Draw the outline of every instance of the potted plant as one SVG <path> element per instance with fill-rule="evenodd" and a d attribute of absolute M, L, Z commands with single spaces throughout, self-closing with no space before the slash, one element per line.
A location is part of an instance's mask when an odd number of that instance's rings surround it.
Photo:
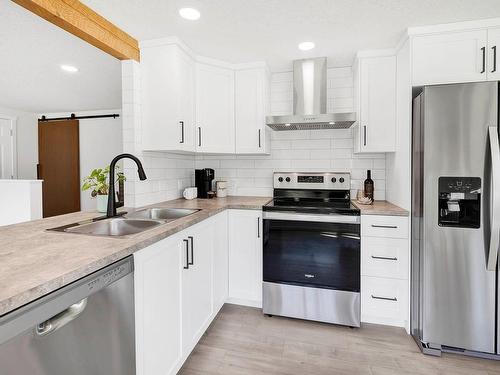
<path fill-rule="evenodd" d="M 89 176 L 88 176 L 83 179 L 82 191 L 86 191 L 91 189 L 91 197 L 97 197 L 97 210 L 103 213 L 107 211 L 107 206 L 109 187 L 108 177 L 109 175 L 109 166 L 103 168 L 93 169 Z M 116 182 L 122 182 L 126 180 L 125 175 L 121 172 L 116 172 Z M 116 166 L 117 170 L 120 167 Z"/>

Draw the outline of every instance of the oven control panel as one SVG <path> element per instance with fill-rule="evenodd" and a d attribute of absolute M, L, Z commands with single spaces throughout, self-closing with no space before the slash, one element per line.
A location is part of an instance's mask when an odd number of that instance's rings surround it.
<path fill-rule="evenodd" d="M 328 190 L 350 190 L 350 173 L 341 172 L 339 173 L 311 173 L 303 172 L 305 173 L 287 172 L 275 172 L 273 185 L 275 189 L 305 189 Z"/>

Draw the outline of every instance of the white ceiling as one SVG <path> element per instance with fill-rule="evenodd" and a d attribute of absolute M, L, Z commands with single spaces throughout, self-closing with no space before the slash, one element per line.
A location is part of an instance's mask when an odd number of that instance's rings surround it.
<path fill-rule="evenodd" d="M 395 47 L 407 27 L 496 17 L 500 17 L 500 0 L 261 0 L 82 0 L 89 6 L 139 40 L 169 36 L 178 36 L 199 54 L 236 63 L 266 59 L 274 71 L 291 67 L 291 60 L 307 56 L 329 56 L 329 66 L 351 66 L 356 50 Z M 178 8 L 192 6 L 201 11 L 201 19 L 197 21 L 187 21 L 178 16 Z M 297 43 L 308 40 L 315 41 L 317 48 L 310 52 L 302 52 L 297 49 Z"/>
<path fill-rule="evenodd" d="M 121 108 L 121 66 L 120 61 L 46 21 L 8 0 L 0 0 L 0 106 L 38 113 L 45 112 L 58 112 Z M 60 68 L 60 64 L 74 65 L 79 68 L 79 72 L 75 74 L 64 73 Z"/>

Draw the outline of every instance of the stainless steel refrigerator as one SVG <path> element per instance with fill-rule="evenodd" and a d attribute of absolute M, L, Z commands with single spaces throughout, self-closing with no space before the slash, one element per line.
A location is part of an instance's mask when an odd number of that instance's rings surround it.
<path fill-rule="evenodd" d="M 412 204 L 411 333 L 424 353 L 439 355 L 443 350 L 486 357 L 498 356 L 500 352 L 500 315 L 498 279 L 498 254 L 500 230 L 500 153 L 498 137 L 498 82 L 484 82 L 480 83 L 456 84 L 424 87 L 413 103 L 412 158 Z"/>

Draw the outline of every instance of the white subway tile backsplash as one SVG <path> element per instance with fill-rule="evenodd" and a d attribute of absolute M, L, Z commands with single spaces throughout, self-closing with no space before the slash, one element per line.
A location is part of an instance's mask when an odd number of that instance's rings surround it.
<path fill-rule="evenodd" d="M 255 164 L 255 160 L 248 160 L 235 159 L 231 160 L 221 160 L 220 163 L 220 168 L 254 168 Z"/>
<path fill-rule="evenodd" d="M 286 150 L 291 148 L 291 141 L 279 140 L 272 140 L 271 143 L 271 149 L 274 150 L 282 150 L 282 149 Z"/>
<path fill-rule="evenodd" d="M 332 158 L 332 151 L 329 149 L 312 149 L 314 150 L 310 150 L 310 159 L 323 160 L 331 160 Z"/>
<path fill-rule="evenodd" d="M 301 149 L 308 149 L 306 150 L 315 149 L 329 149 L 331 145 L 330 139 L 318 139 L 312 140 L 306 139 L 303 139 L 299 140 L 293 140 L 291 146 L 292 150 Z"/>
<path fill-rule="evenodd" d="M 272 159 L 289 159 L 293 160 L 300 159 L 309 159 L 310 157 L 310 150 L 308 149 L 290 149 L 286 150 L 277 150 L 273 151 L 271 155 Z"/>
<path fill-rule="evenodd" d="M 342 138 L 338 139 L 332 139 L 332 148 L 335 149 L 346 149 L 344 148 L 352 149 L 353 147 L 353 142 L 352 138 Z"/>

